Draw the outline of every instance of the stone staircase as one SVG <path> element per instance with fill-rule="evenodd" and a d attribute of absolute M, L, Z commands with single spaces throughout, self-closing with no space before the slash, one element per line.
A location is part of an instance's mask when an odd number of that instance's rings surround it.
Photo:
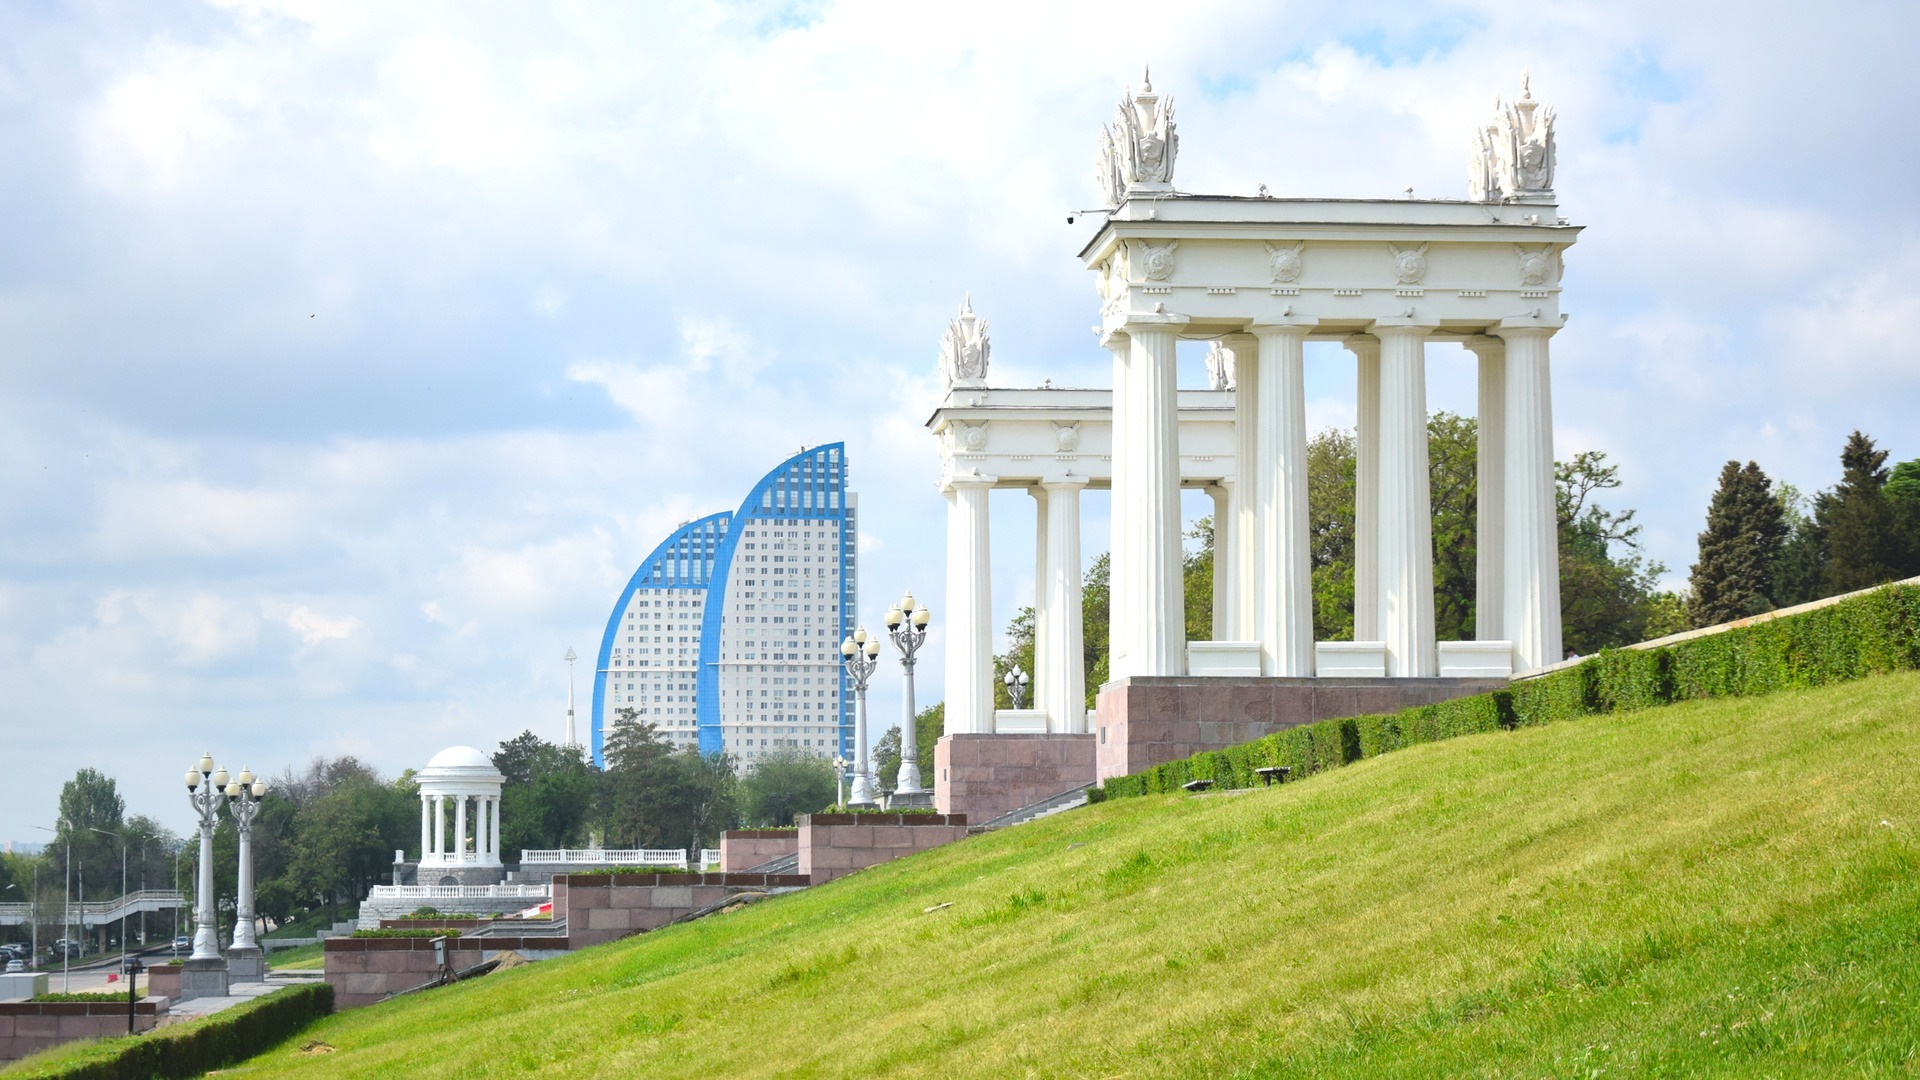
<path fill-rule="evenodd" d="M 979 825 L 970 827 L 969 834 L 975 834 L 1023 824 L 1086 805 L 1088 788 L 1083 786 L 1074 788 L 992 819 Z"/>
<path fill-rule="evenodd" d="M 743 872 L 755 874 L 775 874 L 788 875 L 798 873 L 799 854 L 795 852 L 749 868 Z"/>

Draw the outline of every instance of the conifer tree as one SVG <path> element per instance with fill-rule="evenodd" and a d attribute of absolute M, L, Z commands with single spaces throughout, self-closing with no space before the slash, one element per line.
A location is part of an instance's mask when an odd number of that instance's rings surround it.
<path fill-rule="evenodd" d="M 1827 596 L 1875 585 L 1915 573 L 1920 547 L 1910 533 L 1915 523 L 1904 504 L 1889 498 L 1885 490 L 1890 476 L 1885 464 L 1888 452 L 1877 449 L 1873 440 L 1857 430 L 1850 435 L 1840 457 L 1844 472 L 1840 483 L 1817 499 L 1816 516 L 1825 534 L 1828 551 L 1822 585 Z"/>
<path fill-rule="evenodd" d="M 1781 556 L 1788 531 L 1783 508 L 1771 481 L 1755 462 L 1728 461 L 1723 468 L 1718 487 L 1710 503 L 1705 530 L 1699 536 L 1699 560 L 1691 569 L 1688 618 L 1695 627 L 1713 625 L 1774 609 L 1774 570 Z"/>

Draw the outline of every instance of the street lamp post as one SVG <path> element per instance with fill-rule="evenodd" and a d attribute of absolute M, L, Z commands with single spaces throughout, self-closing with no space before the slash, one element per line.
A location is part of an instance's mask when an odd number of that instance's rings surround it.
<path fill-rule="evenodd" d="M 264 779 L 256 778 L 248 768 L 244 768 L 224 789 L 229 813 L 235 824 L 238 836 L 237 860 L 238 870 L 234 938 L 227 955 L 232 981 L 263 982 L 265 973 L 264 954 L 256 941 L 254 922 L 254 880 L 250 836 L 267 788 Z"/>
<path fill-rule="evenodd" d="M 891 639 L 900 652 L 904 676 L 902 735 L 902 760 L 895 789 L 890 805 L 917 807 L 932 805 L 932 795 L 923 786 L 918 764 L 914 675 L 917 652 L 924 642 L 931 616 L 930 609 L 918 605 L 909 592 L 885 617 Z"/>
<path fill-rule="evenodd" d="M 229 982 L 227 963 L 219 951 L 214 903 L 213 856 L 213 839 L 219 803 L 229 782 L 229 773 L 216 765 L 210 754 L 204 754 L 198 763 L 187 771 L 185 778 L 190 803 L 199 816 L 200 852 L 195 913 L 195 935 L 192 953 L 183 966 L 181 984 L 182 1000 L 205 996 L 226 996 Z"/>
<path fill-rule="evenodd" d="M 1004 682 L 1008 689 L 1012 709 L 1016 711 L 1023 709 L 1026 690 L 1030 682 L 1029 677 L 1025 671 L 1015 667 L 1005 675 Z"/>
<path fill-rule="evenodd" d="M 841 647 L 845 668 L 853 685 L 856 697 L 855 754 L 855 774 L 847 806 L 849 810 L 878 809 L 869 755 L 869 737 L 867 717 L 867 690 L 869 678 L 877 665 L 879 642 L 862 627 L 844 641 Z"/>
<path fill-rule="evenodd" d="M 59 942 L 62 954 L 63 993 L 70 992 L 70 952 L 73 944 L 68 936 L 71 932 L 71 891 L 72 868 L 70 823 L 63 818 L 58 820 L 58 824 L 69 826 L 69 831 L 63 834 L 57 829 L 41 826 L 35 828 L 65 836 L 65 847 L 63 893 L 63 915 L 62 936 Z"/>
<path fill-rule="evenodd" d="M 837 754 L 831 759 L 836 775 L 836 807 L 842 809 L 846 806 L 845 788 L 846 772 L 853 763 L 842 755 Z"/>
<path fill-rule="evenodd" d="M 121 966 L 123 974 L 127 966 L 127 849 L 124 833 L 116 833 L 94 827 L 87 827 L 91 831 L 119 839 L 122 849 L 122 891 L 121 895 L 122 915 L 120 920 L 121 954 Z"/>

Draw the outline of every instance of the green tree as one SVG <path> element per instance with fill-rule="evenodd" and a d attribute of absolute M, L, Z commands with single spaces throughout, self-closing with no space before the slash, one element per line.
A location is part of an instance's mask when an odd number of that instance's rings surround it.
<path fill-rule="evenodd" d="M 601 782 L 582 747 L 565 747 L 545 741 L 527 731 L 503 743 L 491 759 L 505 778 L 501 798 L 502 855 L 509 858 L 522 849 L 546 849 L 582 846 L 587 839 Z"/>
<path fill-rule="evenodd" d="M 54 841 L 48 852 L 52 873 L 64 879 L 70 852 L 77 896 L 95 899 L 117 895 L 120 887 L 120 849 L 118 839 L 126 809 L 114 779 L 93 768 L 81 768 L 61 787 Z"/>
<path fill-rule="evenodd" d="M 1914 565 L 1919 551 L 1913 531 L 1917 518 L 1907 511 L 1905 504 L 1889 498 L 1885 490 L 1890 477 L 1885 465 L 1888 453 L 1876 447 L 1873 440 L 1857 430 L 1850 435 L 1841 453 L 1842 479 L 1835 488 L 1815 498 L 1816 514 L 1827 548 L 1822 583 L 1824 595 L 1834 595 L 1909 576 L 1920 569 Z"/>
<path fill-rule="evenodd" d="M 827 759 L 798 751 L 781 751 L 760 759 L 739 781 L 738 800 L 743 820 L 757 826 L 782 827 L 793 825 L 796 815 L 818 812 L 836 803 L 838 784 L 833 767 Z"/>
<path fill-rule="evenodd" d="M 1309 440 L 1307 458 L 1310 568 L 1314 601 L 1314 624 L 1316 641 L 1353 640 L 1357 453 L 1353 434 L 1342 429 L 1327 429 Z"/>
<path fill-rule="evenodd" d="M 1099 687 L 1104 684 L 1110 671 L 1109 628 L 1111 593 L 1110 584 L 1111 562 L 1109 553 L 1102 553 L 1092 563 L 1085 576 L 1083 584 L 1083 666 L 1086 676 L 1086 703 L 1088 708 L 1094 707 Z"/>
<path fill-rule="evenodd" d="M 1428 425 L 1429 483 L 1432 530 L 1436 640 L 1473 640 L 1475 633 L 1477 578 L 1477 419 L 1442 411 L 1431 415 Z"/>
<path fill-rule="evenodd" d="M 1699 560 L 1691 569 L 1688 614 L 1691 625 L 1702 628 L 1774 609 L 1774 575 L 1790 531 L 1778 493 L 1757 463 L 1728 461 L 1723 470 L 1708 509 L 1706 528 L 1699 536 Z"/>
<path fill-rule="evenodd" d="M 1920 458 L 1898 463 L 1892 470 L 1884 489 L 1889 498 L 1914 510 L 1920 511 Z"/>
<path fill-rule="evenodd" d="M 600 814 L 609 847 L 689 849 L 716 845 L 720 833 L 734 824 L 735 793 L 732 763 L 725 755 L 703 756 L 693 748 L 677 751 L 666 743 L 652 724 L 641 721 L 635 709 L 620 708 L 602 751 L 607 767 L 602 776 Z"/>
<path fill-rule="evenodd" d="M 1667 571 L 1664 565 L 1643 559 L 1639 544 L 1640 527 L 1633 522 L 1634 510 L 1612 511 L 1598 504 L 1596 493 L 1620 487 L 1618 467 L 1607 463 L 1603 451 L 1584 451 L 1569 462 L 1556 463 L 1556 499 L 1558 514 L 1563 641 L 1570 652 L 1584 654 L 1646 640 L 1650 623 L 1675 601 L 1656 592 L 1659 577 Z"/>

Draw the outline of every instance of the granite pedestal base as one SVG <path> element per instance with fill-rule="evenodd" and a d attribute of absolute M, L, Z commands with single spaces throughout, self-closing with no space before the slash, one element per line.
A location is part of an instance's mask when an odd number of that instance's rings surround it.
<path fill-rule="evenodd" d="M 227 961 L 223 959 L 190 959 L 180 966 L 179 991 L 178 1000 L 185 1001 L 201 997 L 228 996 L 230 979 Z"/>
<path fill-rule="evenodd" d="M 258 948 L 230 948 L 226 954 L 230 983 L 255 982 L 263 982 L 265 978 L 266 966 L 264 951 Z"/>
<path fill-rule="evenodd" d="M 1374 678 L 1368 677 L 1256 678 L 1169 676 L 1134 676 L 1103 685 L 1096 699 L 1097 773 L 1100 779 L 1133 774 L 1172 760 L 1248 742 L 1274 732 L 1326 719 L 1394 712 L 1406 707 L 1430 704 L 1505 688 L 1505 678 Z"/>
<path fill-rule="evenodd" d="M 894 792 L 886 795 L 885 811 L 896 811 L 912 809 L 925 809 L 930 810 L 935 808 L 935 792 L 922 790 L 917 792 Z"/>
<path fill-rule="evenodd" d="M 965 814 L 970 821 L 981 823 L 1081 787 L 1091 786 L 1096 780 L 1095 736 L 1091 734 L 1037 733 L 949 734 L 937 742 L 935 766 L 935 807 L 942 814 Z"/>

